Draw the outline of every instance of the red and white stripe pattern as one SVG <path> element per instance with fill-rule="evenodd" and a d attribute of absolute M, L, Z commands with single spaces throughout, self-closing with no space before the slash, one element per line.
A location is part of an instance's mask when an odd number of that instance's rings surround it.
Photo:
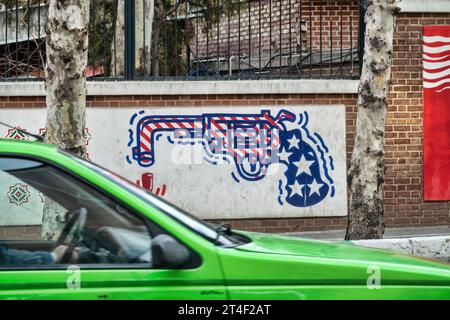
<path fill-rule="evenodd" d="M 450 37 L 439 35 L 435 35 L 431 36 L 423 36 L 423 85 L 425 89 L 430 89 L 439 93 L 450 88 Z"/>
<path fill-rule="evenodd" d="M 167 130 L 172 131 L 179 129 L 196 130 L 202 131 L 204 126 L 205 132 L 208 136 L 210 150 L 214 154 L 226 154 L 238 157 L 243 160 L 247 154 L 257 156 L 259 160 L 269 158 L 273 152 L 277 152 L 280 145 L 280 141 L 278 131 L 280 127 L 268 113 L 264 113 L 261 115 L 251 115 L 247 116 L 237 115 L 214 115 L 205 118 L 206 123 L 203 123 L 203 118 L 200 116 L 155 116 L 142 120 L 140 135 L 140 147 L 142 151 L 151 153 L 155 142 L 151 140 L 153 131 Z M 246 147 L 245 142 L 246 138 L 252 142 L 256 142 L 256 146 Z M 235 136 L 244 143 L 235 145 Z M 248 125 L 256 122 L 256 125 L 252 126 L 247 131 Z M 263 143 L 260 138 L 264 139 Z"/>
<path fill-rule="evenodd" d="M 153 144 L 152 141 L 152 132 L 159 130 L 170 130 L 170 131 L 178 129 L 196 130 L 201 130 L 202 126 L 202 117 L 168 117 L 151 117 L 152 122 L 148 121 L 149 122 L 144 121 L 142 127 L 140 131 L 141 140 L 140 141 L 140 146 L 142 150 L 147 152 L 151 152 Z"/>
<path fill-rule="evenodd" d="M 209 148 L 215 149 L 213 153 L 224 153 L 234 156 L 238 156 L 238 159 L 244 160 L 247 154 L 256 157 L 261 160 L 269 158 L 272 152 L 278 150 L 280 143 L 278 131 L 279 125 L 267 113 L 262 116 L 234 116 L 230 115 L 224 116 L 220 116 L 208 118 L 209 122 L 207 125 L 209 136 L 214 138 Z M 239 126 L 239 124 L 246 124 L 257 121 L 258 125 L 248 128 Z M 249 147 L 244 146 L 247 139 L 257 144 Z M 240 143 L 237 145 L 233 144 L 236 136 Z M 261 142 L 262 137 L 265 141 Z"/>

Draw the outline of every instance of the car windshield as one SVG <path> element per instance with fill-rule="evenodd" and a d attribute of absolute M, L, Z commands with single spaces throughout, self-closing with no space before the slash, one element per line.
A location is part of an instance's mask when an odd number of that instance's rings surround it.
<path fill-rule="evenodd" d="M 213 225 L 202 220 L 186 212 L 172 204 L 156 196 L 144 189 L 137 186 L 137 185 L 113 172 L 100 166 L 75 155 L 62 150 L 58 150 L 62 153 L 87 167 L 111 181 L 119 185 L 148 203 L 157 208 L 171 217 L 189 228 L 208 240 L 218 245 L 226 247 L 233 246 L 242 242 L 241 237 L 234 237 L 230 234 L 226 235 L 216 230 Z"/>

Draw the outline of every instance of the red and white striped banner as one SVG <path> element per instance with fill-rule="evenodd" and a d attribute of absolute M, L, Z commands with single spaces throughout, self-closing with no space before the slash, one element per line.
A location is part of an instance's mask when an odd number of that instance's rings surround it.
<path fill-rule="evenodd" d="M 423 87 L 424 109 L 423 122 L 424 128 L 423 133 L 424 137 L 424 163 L 423 167 L 424 175 L 424 200 L 450 200 L 450 26 L 423 26 Z"/>

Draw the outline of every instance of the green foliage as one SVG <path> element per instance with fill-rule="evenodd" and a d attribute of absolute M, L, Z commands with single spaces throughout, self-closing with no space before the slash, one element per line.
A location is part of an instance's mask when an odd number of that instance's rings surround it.
<path fill-rule="evenodd" d="M 238 0 L 156 0 L 155 28 L 159 28 L 164 29 L 159 34 L 157 57 L 152 57 L 158 61 L 160 75 L 169 75 L 171 76 L 188 74 L 189 70 L 188 52 L 190 51 L 189 47 L 192 39 L 195 35 L 195 24 L 198 23 L 204 33 L 210 32 L 214 29 L 216 24 L 222 19 L 236 14 L 240 5 L 240 10 L 244 10 L 248 3 L 242 3 Z M 192 31 L 186 30 L 188 25 L 193 26 Z M 158 13 L 158 8 L 162 8 L 162 13 Z M 175 19 L 179 21 L 174 23 Z"/>
<path fill-rule="evenodd" d="M 8 25 L 16 25 L 16 8 L 23 12 L 23 17 L 19 18 L 18 23 L 24 25 L 22 26 L 27 26 L 28 21 L 30 12 L 33 8 L 40 5 L 44 5 L 48 4 L 49 0 L 0 0 L 0 10 L 6 10 Z"/>
<path fill-rule="evenodd" d="M 234 15 L 238 11 L 239 0 L 155 0 L 154 28 L 152 33 L 159 34 L 157 55 L 152 58 L 158 61 L 160 73 L 171 75 L 185 75 L 188 71 L 188 60 L 186 52 L 191 51 L 188 47 L 195 34 L 195 24 L 197 23 L 204 33 L 214 30 L 215 24 L 225 17 Z M 115 31 L 115 21 L 117 13 L 117 0 L 91 0 L 88 57 L 88 65 L 94 67 L 103 66 L 105 75 L 110 74 L 110 65 L 112 54 L 111 49 Z M 23 8 L 24 15 L 19 22 L 26 26 L 31 7 L 48 4 L 51 0 L 0 0 L 0 8 L 7 6 L 8 24 L 15 24 L 15 8 Z M 241 11 L 247 6 L 247 2 L 241 2 L 240 7 Z M 186 31 L 186 25 L 191 25 L 190 29 Z M 158 8 L 162 8 L 162 12 L 158 12 Z M 159 28 L 162 32 L 155 32 Z"/>
<path fill-rule="evenodd" d="M 114 37 L 115 25 L 115 19 L 117 8 L 117 1 L 111 0 L 91 0 L 90 7 L 90 19 L 89 38 L 88 61 L 88 65 L 95 67 L 102 65 L 105 70 L 105 74 L 109 74 L 112 51 L 111 53 L 111 45 Z"/>
<path fill-rule="evenodd" d="M 159 66 L 160 75 L 180 76 L 186 74 L 189 70 L 189 66 L 186 57 L 186 45 L 185 41 L 186 37 L 186 33 L 183 26 L 185 22 L 182 22 L 173 20 L 163 26 L 164 31 L 159 38 L 158 45 L 158 53 L 157 57 Z M 188 41 L 192 39 L 192 34 L 188 34 Z M 165 35 L 172 35 L 169 37 L 165 37 Z"/>
<path fill-rule="evenodd" d="M 159 32 L 157 56 L 152 57 L 158 61 L 160 73 L 169 75 L 184 74 L 188 71 L 188 63 L 186 55 L 186 40 L 190 43 L 194 33 L 185 30 L 186 13 L 188 23 L 194 23 L 199 22 L 205 32 L 212 29 L 222 17 L 235 14 L 239 3 L 235 0 L 155 0 L 154 30 L 159 28 L 163 32 Z M 117 11 L 117 0 L 91 0 L 90 13 L 90 27 L 88 64 L 95 67 L 103 65 L 105 74 L 110 74 L 110 65 L 112 54 L 111 45 L 114 40 L 115 22 Z M 241 3 L 241 10 L 245 6 Z M 158 12 L 159 7 L 162 11 Z"/>
<path fill-rule="evenodd" d="M 0 0 L 0 7 L 5 6 L 9 9 L 19 7 L 24 7 L 28 5 L 28 0 Z M 31 4 L 32 5 L 37 3 L 39 1 L 35 0 L 30 0 Z"/>

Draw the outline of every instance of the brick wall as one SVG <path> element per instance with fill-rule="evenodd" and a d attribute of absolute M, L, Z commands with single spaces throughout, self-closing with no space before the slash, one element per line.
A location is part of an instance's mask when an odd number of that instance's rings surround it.
<path fill-rule="evenodd" d="M 173 107 L 222 105 L 227 106 L 250 106 L 259 105 L 263 106 L 284 105 L 341 104 L 346 105 L 347 129 L 347 155 L 349 159 L 353 145 L 353 137 L 356 115 L 356 95 L 349 94 L 321 95 L 313 94 L 309 95 L 218 95 L 166 96 L 87 96 L 87 107 L 110 107 L 111 109 L 125 107 Z M 346 218 L 334 218 L 304 218 L 282 219 L 256 219 L 228 220 L 233 226 L 242 229 L 267 232 L 278 232 L 301 231 L 346 228 Z M 45 107 L 45 97 L 9 97 L 0 102 L 0 108 L 4 107 L 9 108 L 40 108 Z"/>
<path fill-rule="evenodd" d="M 450 224 L 450 201 L 440 202 L 424 202 L 422 194 L 422 111 L 423 107 L 421 69 L 421 29 L 424 24 L 450 24 L 450 14 L 400 14 L 397 19 L 397 26 L 394 39 L 393 72 L 386 131 L 386 164 L 385 207 L 386 227 L 445 225 Z M 168 96 L 128 96 L 108 97 L 102 96 L 88 97 L 88 107 L 109 107 L 113 108 L 128 107 L 174 107 L 220 105 L 226 106 L 243 105 L 342 104 L 346 105 L 347 127 L 347 158 L 350 159 L 352 149 L 356 118 L 356 104 L 357 96 L 353 94 L 319 94 L 317 95 L 222 95 Z M 272 232 L 307 231 L 330 229 L 343 229 L 346 225 L 346 217 L 341 218 L 308 218 L 231 220 L 233 227 L 255 231 Z M 28 108 L 45 106 L 44 97 L 5 97 L 0 102 L 0 107 Z"/>
<path fill-rule="evenodd" d="M 268 54 L 271 49 L 274 56 L 280 48 L 284 51 L 300 52 L 300 46 L 304 52 L 312 49 L 316 50 L 320 48 L 327 49 L 331 48 L 338 49 L 342 43 L 343 50 L 358 46 L 358 3 L 353 0 L 313 0 L 309 1 L 293 0 L 252 0 L 241 2 L 241 6 L 228 16 L 227 12 L 222 16 L 218 26 L 215 22 L 207 36 L 204 30 L 204 25 L 200 19 L 198 25 L 193 19 L 195 36 L 191 40 L 192 51 L 194 55 L 203 58 L 207 56 L 216 57 L 218 51 L 220 57 L 226 57 L 230 50 L 230 55 L 247 54 L 259 54 L 260 47 L 262 55 Z M 249 20 L 249 8 L 251 13 Z M 198 52 L 196 45 L 198 41 Z"/>
<path fill-rule="evenodd" d="M 422 25 L 450 25 L 450 13 L 446 14 L 400 14 L 397 19 L 397 26 L 394 41 L 392 80 L 387 122 L 386 145 L 386 179 L 385 196 L 386 222 L 388 226 L 393 224 L 401 226 L 411 225 L 450 224 L 450 202 L 423 202 L 422 167 L 423 158 L 422 121 L 423 110 L 422 87 Z"/>
<path fill-rule="evenodd" d="M 41 240 L 41 226 L 8 226 L 6 227 L 0 227 L 0 241 L 7 240 Z"/>

